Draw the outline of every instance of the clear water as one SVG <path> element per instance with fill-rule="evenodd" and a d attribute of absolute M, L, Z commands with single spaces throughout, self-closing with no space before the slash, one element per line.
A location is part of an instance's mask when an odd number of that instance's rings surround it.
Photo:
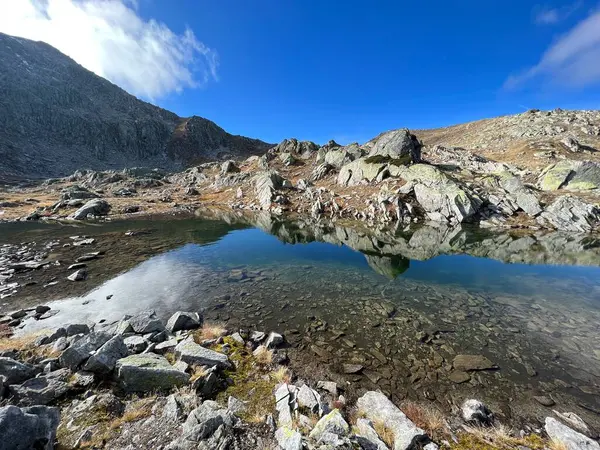
<path fill-rule="evenodd" d="M 285 332 L 297 370 L 356 384 L 360 389 L 379 388 L 397 398 L 433 398 L 444 404 L 455 403 L 462 396 L 477 396 L 502 406 L 510 403 L 507 414 L 514 417 L 544 414 L 544 408 L 533 400 L 534 395 L 550 395 L 561 409 L 567 408 L 595 422 L 600 405 L 600 243 L 595 237 L 559 234 L 516 235 L 461 229 L 360 230 L 333 224 L 320 225 L 298 222 L 284 222 L 263 216 L 230 218 L 226 221 L 193 220 L 116 223 L 77 231 L 97 237 L 99 247 L 107 250 L 107 258 L 90 264 L 90 270 L 111 273 L 105 281 L 89 279 L 86 293 L 56 300 L 49 305 L 61 312 L 49 319 L 28 324 L 26 330 L 85 320 L 112 322 L 125 315 L 152 308 L 165 317 L 177 310 L 203 310 L 207 320 L 238 327 Z M 486 355 L 500 369 L 470 373 L 470 380 L 459 384 L 453 380 L 453 359 L 458 354 Z M 58 238 L 73 229 L 12 229 L 12 240 L 38 234 Z M 361 376 L 342 374 L 341 363 L 356 362 L 366 367 Z M 138 228 L 151 228 L 150 234 L 124 238 L 123 231 Z M 107 270 L 110 253 L 122 255 Z"/>

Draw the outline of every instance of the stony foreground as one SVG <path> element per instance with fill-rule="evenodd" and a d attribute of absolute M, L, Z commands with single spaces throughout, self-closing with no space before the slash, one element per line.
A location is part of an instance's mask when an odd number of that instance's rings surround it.
<path fill-rule="evenodd" d="M 466 399 L 457 415 L 445 418 L 438 410 L 407 403 L 404 412 L 379 391 L 363 392 L 354 405 L 348 405 L 343 394 L 345 387 L 328 380 L 297 380 L 285 366 L 288 360 L 285 337 L 275 332 L 245 331 L 230 332 L 204 323 L 201 315 L 193 312 L 177 312 L 165 324 L 150 310 L 111 324 L 73 324 L 30 337 L 3 338 L 0 342 L 0 390 L 5 405 L 0 410 L 0 449 L 106 448 L 117 449 L 281 449 L 285 450 L 330 449 L 400 450 L 449 448 L 600 449 L 595 433 L 574 413 L 554 411 L 554 417 L 546 418 L 543 432 L 533 427 L 527 432 L 513 434 L 501 426 L 487 406 L 475 399 Z M 39 314 L 46 307 L 39 307 L 24 314 Z M 349 365 L 343 370 L 361 371 L 362 367 Z M 10 327 L 3 325 L 4 334 L 10 334 Z"/>

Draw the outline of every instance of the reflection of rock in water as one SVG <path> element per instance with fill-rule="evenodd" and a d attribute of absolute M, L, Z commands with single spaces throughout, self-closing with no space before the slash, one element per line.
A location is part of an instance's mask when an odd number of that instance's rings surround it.
<path fill-rule="evenodd" d="M 221 219 L 233 223 L 237 221 L 257 227 L 288 243 L 303 243 L 317 241 L 346 246 L 365 254 L 384 257 L 394 255 L 413 260 L 424 261 L 440 255 L 466 254 L 473 256 L 489 258 L 509 263 L 600 266 L 600 236 L 586 233 L 580 233 L 515 230 L 503 231 L 481 229 L 462 225 L 452 226 L 439 223 L 413 226 L 394 230 L 372 227 L 365 229 L 365 224 L 356 222 L 355 226 L 344 226 L 321 219 L 314 221 L 310 219 L 301 219 L 294 221 L 288 221 L 264 212 L 257 214 L 233 211 L 204 211 L 198 215 Z"/>
<path fill-rule="evenodd" d="M 365 254 L 365 257 L 370 267 L 376 272 L 392 280 L 405 272 L 410 267 L 410 260 L 406 259 L 401 256 L 382 256 Z"/>

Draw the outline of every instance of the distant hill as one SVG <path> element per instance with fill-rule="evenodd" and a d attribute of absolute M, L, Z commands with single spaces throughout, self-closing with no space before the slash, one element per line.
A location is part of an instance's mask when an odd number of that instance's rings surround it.
<path fill-rule="evenodd" d="M 0 179 L 10 179 L 24 177 L 50 177 L 66 175 L 78 169 L 118 169 L 135 166 L 148 166 L 175 170 L 203 161 L 232 157 L 245 157 L 264 152 L 273 145 L 258 140 L 230 134 L 211 121 L 200 117 L 182 118 L 173 113 L 140 100 L 103 78 L 92 73 L 50 45 L 0 33 Z"/>

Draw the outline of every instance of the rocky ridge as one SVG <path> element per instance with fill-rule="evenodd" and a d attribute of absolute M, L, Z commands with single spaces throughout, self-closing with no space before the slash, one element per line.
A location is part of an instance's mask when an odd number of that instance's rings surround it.
<path fill-rule="evenodd" d="M 259 140 L 231 135 L 209 120 L 199 117 L 182 118 L 173 113 L 139 100 L 108 81 L 83 68 L 74 61 L 47 44 L 0 33 L 0 168 L 0 180 L 8 181 L 21 178 L 43 178 L 66 175 L 80 169 L 119 169 L 140 165 L 176 170 L 198 162 L 231 157 L 244 157 L 265 152 L 271 146 Z"/>

